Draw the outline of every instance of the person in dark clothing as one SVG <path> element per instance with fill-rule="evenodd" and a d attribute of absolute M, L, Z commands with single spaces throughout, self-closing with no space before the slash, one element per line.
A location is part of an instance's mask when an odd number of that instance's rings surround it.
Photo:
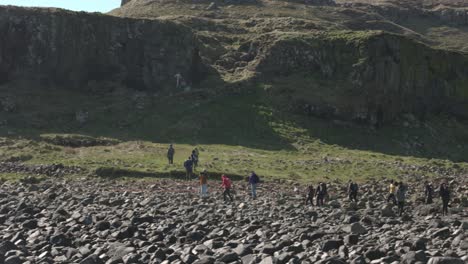
<path fill-rule="evenodd" d="M 398 185 L 398 187 L 395 196 L 397 202 L 398 208 L 398 212 L 401 217 L 404 211 L 404 207 L 406 198 L 406 194 L 407 190 L 405 185 L 401 182 Z"/>
<path fill-rule="evenodd" d="M 350 181 L 348 186 L 348 190 L 349 200 L 352 201 L 357 202 L 358 188 L 359 190 L 358 184 L 352 181 Z"/>
<path fill-rule="evenodd" d="M 169 164 L 173 164 L 173 161 L 175 153 L 175 149 L 174 149 L 172 144 L 170 144 L 170 145 L 167 152 L 167 156 Z"/>
<path fill-rule="evenodd" d="M 433 200 L 433 196 L 434 190 L 432 184 L 433 183 L 426 182 L 425 187 L 425 203 L 428 204 L 432 204 Z"/>
<path fill-rule="evenodd" d="M 257 176 L 255 172 L 252 172 L 250 176 L 249 177 L 249 184 L 251 187 L 251 191 L 252 199 L 256 199 L 257 198 L 257 194 L 256 189 L 257 191 L 257 186 L 260 180 L 258 176 Z"/>
<path fill-rule="evenodd" d="M 443 182 L 445 183 L 442 183 L 439 189 L 439 194 L 442 200 L 443 207 L 442 209 L 442 213 L 443 215 L 447 215 L 448 213 L 448 206 L 450 198 L 450 192 L 447 183 Z"/>
<path fill-rule="evenodd" d="M 309 201 L 312 206 L 314 205 L 313 201 L 315 194 L 315 190 L 313 186 L 311 185 L 309 185 L 307 189 L 307 194 L 305 204 L 307 206 Z"/>
<path fill-rule="evenodd" d="M 186 170 L 186 179 L 189 180 L 192 178 L 193 172 L 193 162 L 191 158 L 192 157 L 188 157 L 188 159 L 184 162 L 184 166 Z"/>
<path fill-rule="evenodd" d="M 318 206 L 322 206 L 324 205 L 324 201 L 325 197 L 327 194 L 326 184 L 322 182 L 320 182 L 316 190 L 316 205 Z"/>
<path fill-rule="evenodd" d="M 198 151 L 194 150 L 193 149 L 191 156 L 191 157 L 193 164 L 193 169 L 196 169 L 198 165 Z"/>

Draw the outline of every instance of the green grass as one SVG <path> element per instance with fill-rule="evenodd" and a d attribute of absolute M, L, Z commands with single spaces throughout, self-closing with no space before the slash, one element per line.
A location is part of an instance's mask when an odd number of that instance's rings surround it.
<path fill-rule="evenodd" d="M 285 102 L 277 102 L 270 95 L 271 91 L 281 90 L 288 84 L 282 82 L 254 87 L 235 93 L 214 96 L 208 92 L 197 91 L 164 97 L 157 96 L 147 98 L 145 109 L 137 109 L 131 100 L 132 92 L 128 91 L 104 98 L 77 93 L 72 96 L 67 96 L 59 90 L 37 92 L 17 97 L 19 113 L 0 113 L 0 118 L 9 120 L 9 126 L 0 128 L 0 160 L 7 160 L 13 157 L 29 164 L 42 164 L 61 163 L 65 165 L 85 167 L 90 171 L 100 168 L 112 168 L 126 172 L 119 177 L 144 177 L 183 174 L 182 163 L 196 146 L 200 151 L 200 169 L 205 168 L 212 173 L 246 176 L 252 169 L 263 177 L 304 182 L 334 179 L 345 181 L 352 178 L 361 181 L 372 179 L 377 180 L 385 178 L 412 177 L 416 175 L 441 176 L 433 168 L 441 168 L 452 173 L 462 173 L 467 170 L 467 125 L 445 117 L 438 117 L 415 127 L 404 127 L 398 124 L 388 126 L 376 131 L 369 128 L 348 123 L 328 121 L 283 111 Z M 55 145 L 43 141 L 40 137 L 67 134 L 71 131 L 83 136 L 115 138 L 123 142 L 116 145 L 73 148 Z M 73 120 L 75 109 L 85 106 L 90 114 L 90 120 L 82 126 Z M 174 143 L 176 148 L 175 165 L 167 165 L 166 150 L 169 143 Z M 40 116 L 32 126 L 29 122 L 31 116 Z M 41 103 L 30 103 L 29 97 L 34 97 Z M 7 179 L 18 179 L 16 175 L 8 175 Z M 51 93 L 57 96 L 45 96 Z"/>

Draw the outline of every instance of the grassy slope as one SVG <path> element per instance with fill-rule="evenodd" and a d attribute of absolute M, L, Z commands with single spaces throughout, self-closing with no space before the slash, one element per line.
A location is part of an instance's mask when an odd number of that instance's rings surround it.
<path fill-rule="evenodd" d="M 368 128 L 295 115 L 273 108 L 269 97 L 263 87 L 247 89 L 240 93 L 213 97 L 198 91 L 165 97 L 154 96 L 145 99 L 145 109 L 137 110 L 132 100 L 132 93 L 127 91 L 104 97 L 100 95 L 90 98 L 78 93 L 71 96 L 67 93 L 62 94 L 58 90 L 24 94 L 19 101 L 20 113 L 0 114 L 0 119 L 10 120 L 8 127 L 1 127 L 0 159 L 4 160 L 14 156 L 26 157 L 29 164 L 60 163 L 85 167 L 91 170 L 101 167 L 111 167 L 124 169 L 136 172 L 164 173 L 183 170 L 181 164 L 195 146 L 200 147 L 202 167 L 214 172 L 244 175 L 253 169 L 263 176 L 304 181 L 328 178 L 345 180 L 352 177 L 359 180 L 412 175 L 441 175 L 430 171 L 432 166 L 450 170 L 455 165 L 451 160 L 466 160 L 467 148 L 466 125 L 440 117 L 417 127 L 405 128 L 395 125 L 376 131 Z M 125 141 L 119 145 L 82 148 L 74 148 L 54 146 L 38 140 L 40 135 L 46 133 L 70 133 L 117 138 Z M 90 121 L 83 127 L 73 121 L 75 109 L 87 109 L 90 113 Z M 177 155 L 174 166 L 166 165 L 165 153 L 168 142 L 176 144 Z M 463 162 L 458 164 L 462 169 L 468 168 L 468 164 Z M 8 136 L 9 131 L 17 136 Z M 56 96 L 44 96 L 52 93 Z"/>

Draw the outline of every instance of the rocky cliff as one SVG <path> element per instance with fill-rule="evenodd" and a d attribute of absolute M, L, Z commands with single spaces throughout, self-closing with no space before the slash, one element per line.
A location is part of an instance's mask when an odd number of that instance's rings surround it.
<path fill-rule="evenodd" d="M 380 32 L 357 33 L 353 32 L 343 32 L 339 33 L 293 34 L 262 41 L 271 44 L 262 46 L 257 52 L 257 59 L 252 66 L 264 82 L 273 77 L 299 75 L 321 81 L 321 86 L 304 80 L 298 87 L 291 87 L 292 104 L 304 109 L 308 113 L 355 120 L 376 124 L 392 120 L 404 113 L 411 113 L 422 118 L 429 114 L 445 111 L 460 116 L 466 115 L 466 104 L 468 97 L 468 57 L 458 53 L 432 49 L 425 45 L 401 36 Z M 304 96 L 304 90 L 308 92 L 309 96 Z"/>
<path fill-rule="evenodd" d="M 153 21 L 114 17 L 105 15 L 70 12 L 56 9 L 31 9 L 8 7 L 0 7 L 0 83 L 21 79 L 36 81 L 47 84 L 58 84 L 67 87 L 83 87 L 91 82 L 110 81 L 136 89 L 151 89 L 156 90 L 175 85 L 174 76 L 179 73 L 187 79 L 198 66 L 197 53 L 193 35 L 190 29 L 169 21 Z"/>

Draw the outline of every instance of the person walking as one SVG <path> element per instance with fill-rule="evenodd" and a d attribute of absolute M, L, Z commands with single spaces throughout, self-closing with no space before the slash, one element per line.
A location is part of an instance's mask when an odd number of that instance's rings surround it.
<path fill-rule="evenodd" d="M 405 185 L 401 182 L 400 182 L 396 191 L 395 197 L 397 202 L 399 216 L 402 216 L 404 209 L 406 197 L 406 192 L 407 190 Z"/>
<path fill-rule="evenodd" d="M 425 203 L 428 204 L 432 204 L 433 202 L 433 198 L 434 190 L 432 184 L 433 183 L 426 182 L 425 185 Z"/>
<path fill-rule="evenodd" d="M 320 182 L 316 190 L 316 205 L 318 206 L 322 206 L 324 205 L 324 201 L 325 197 L 327 194 L 326 186 L 325 183 L 321 182 Z"/>
<path fill-rule="evenodd" d="M 192 157 L 188 157 L 188 159 L 184 162 L 184 166 L 186 170 L 186 180 L 190 180 L 192 178 L 193 172 L 193 162 L 191 158 Z"/>
<path fill-rule="evenodd" d="M 175 156 L 175 150 L 172 144 L 170 144 L 167 152 L 168 163 L 171 165 L 173 164 L 174 154 Z"/>
<path fill-rule="evenodd" d="M 350 180 L 349 182 L 348 189 L 349 200 L 352 201 L 357 202 L 358 188 L 359 190 L 358 184 Z"/>
<path fill-rule="evenodd" d="M 206 170 L 203 170 L 200 174 L 199 178 L 200 182 L 200 195 L 202 198 L 208 196 L 207 179 L 207 174 Z"/>
<path fill-rule="evenodd" d="M 387 198 L 387 202 L 392 201 L 395 206 L 397 203 L 395 196 L 395 194 L 397 187 L 398 183 L 395 183 L 392 179 L 390 182 L 389 189 L 389 193 Z"/>
<path fill-rule="evenodd" d="M 229 197 L 231 202 L 233 201 L 233 198 L 231 194 L 232 183 L 228 176 L 227 176 L 223 174 L 221 177 L 222 179 L 222 188 L 224 189 L 223 194 L 223 198 L 225 203 L 227 201 L 227 197 Z"/>
<path fill-rule="evenodd" d="M 439 190 L 439 194 L 442 200 L 442 214 L 444 215 L 448 215 L 448 206 L 450 199 L 450 191 L 446 182 L 443 182 L 440 186 Z"/>
<path fill-rule="evenodd" d="M 314 185 L 309 185 L 307 188 L 307 194 L 305 204 L 307 206 L 309 202 L 313 207 L 314 203 L 313 201 L 315 194 L 315 190 L 313 186 Z"/>
<path fill-rule="evenodd" d="M 252 199 L 256 199 L 257 197 L 257 186 L 260 180 L 259 179 L 259 178 L 255 172 L 252 172 L 250 176 L 249 177 L 249 184 L 251 188 L 251 193 Z"/>

